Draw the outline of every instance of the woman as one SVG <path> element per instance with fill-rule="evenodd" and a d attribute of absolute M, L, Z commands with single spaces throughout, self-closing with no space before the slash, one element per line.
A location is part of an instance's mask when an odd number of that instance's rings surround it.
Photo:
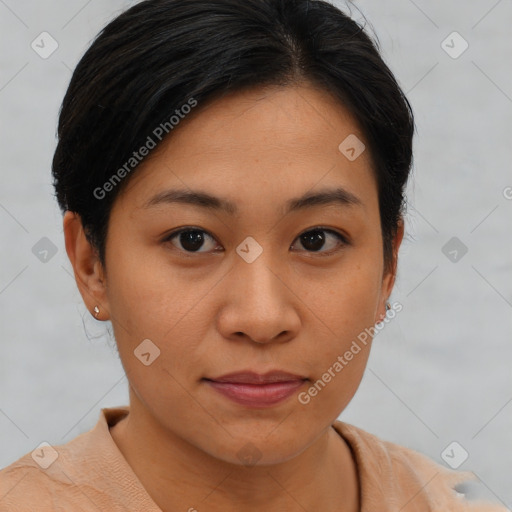
<path fill-rule="evenodd" d="M 333 6 L 320 0 L 147 0 L 128 9 L 102 31 L 77 66 L 62 105 L 53 170 L 57 200 L 63 212 L 66 247 L 84 303 L 96 320 L 112 322 L 118 350 L 130 385 L 130 406 L 102 409 L 96 427 L 61 446 L 42 445 L 0 472 L 0 510 L 217 511 L 304 510 L 343 511 L 503 511 L 498 505 L 466 501 L 453 487 L 475 475 L 449 470 L 417 452 L 379 439 L 356 427 L 336 420 L 360 386 L 374 335 L 402 306 L 390 300 L 403 233 L 404 191 L 411 166 L 414 123 L 410 106 L 375 46 L 360 26 Z"/>

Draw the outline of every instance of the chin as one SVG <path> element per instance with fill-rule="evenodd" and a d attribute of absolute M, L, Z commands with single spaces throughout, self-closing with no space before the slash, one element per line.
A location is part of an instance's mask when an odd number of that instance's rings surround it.
<path fill-rule="evenodd" d="M 271 439 L 267 433 L 257 436 L 249 434 L 245 435 L 241 434 L 236 437 L 232 437 L 227 434 L 225 439 L 219 442 L 214 446 L 202 447 L 203 451 L 208 453 L 215 458 L 223 461 L 227 463 L 239 466 L 251 467 L 273 465 L 283 463 L 294 458 L 304 451 L 309 445 L 307 442 L 299 443 L 298 433 L 295 429 L 290 433 L 287 429 L 283 429 L 279 436 L 274 435 Z"/>

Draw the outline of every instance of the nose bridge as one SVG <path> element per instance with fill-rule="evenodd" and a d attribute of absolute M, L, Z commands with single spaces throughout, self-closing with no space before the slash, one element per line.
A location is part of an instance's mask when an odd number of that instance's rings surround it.
<path fill-rule="evenodd" d="M 264 246 L 259 244 L 253 237 L 247 237 L 236 249 L 238 260 L 235 264 L 235 283 L 241 282 L 242 286 L 242 293 L 247 295 L 238 298 L 244 302 L 248 302 L 254 307 L 268 309 L 268 313 L 275 312 L 283 298 L 283 283 L 277 276 L 281 271 L 282 265 L 280 265 L 273 251 L 269 246 L 269 240 Z"/>
<path fill-rule="evenodd" d="M 253 341 L 260 343 L 266 343 L 277 339 L 284 340 L 281 336 L 283 332 L 287 333 L 286 339 L 289 339 L 298 328 L 299 319 L 297 313 L 293 311 L 293 305 L 287 288 L 285 275 L 281 275 L 285 266 L 278 258 L 274 250 L 259 244 L 254 239 L 250 240 L 246 239 L 237 247 L 234 264 L 228 283 L 226 308 L 221 316 L 221 328 L 225 336 L 240 336 L 241 332 Z"/>

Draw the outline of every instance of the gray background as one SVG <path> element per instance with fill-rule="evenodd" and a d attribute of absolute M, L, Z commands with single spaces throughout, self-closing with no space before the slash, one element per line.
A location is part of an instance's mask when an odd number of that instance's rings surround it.
<path fill-rule="evenodd" d="M 480 494 L 512 507 L 512 278 L 512 200 L 511 145 L 512 113 L 512 39 L 510 35 L 511 0 L 428 2 L 424 0 L 365 0 L 356 3 L 377 33 L 385 57 L 411 102 L 416 116 L 415 164 L 408 192 L 407 237 L 402 246 L 397 283 L 392 298 L 401 302 L 405 309 L 376 337 L 366 374 L 356 396 L 340 418 L 390 441 L 416 449 L 445 465 L 440 453 L 455 440 L 470 454 L 459 470 L 472 470 L 481 478 Z M 95 425 L 100 408 L 128 403 L 127 383 L 113 343 L 106 334 L 105 325 L 92 319 L 81 301 L 64 248 L 61 215 L 53 197 L 50 175 L 58 110 L 74 67 L 99 29 L 133 2 L 118 0 L 28 1 L 0 0 L 1 73 L 0 78 L 1 137 L 0 244 L 0 467 L 4 467 L 45 441 L 61 445 Z M 42 59 L 31 47 L 31 43 L 42 31 L 48 31 L 60 46 L 48 59 Z M 441 43 L 455 30 L 470 44 L 467 50 L 456 59 L 446 53 Z M 50 239 L 58 251 L 44 263 L 31 250 L 44 237 Z M 450 261 L 452 246 L 441 250 L 452 237 L 458 237 L 458 261 Z M 462 49 L 460 39 L 447 38 L 452 52 Z M 361 20 L 361 14 L 352 7 L 354 18 Z M 469 250 L 461 258 L 461 243 Z"/>

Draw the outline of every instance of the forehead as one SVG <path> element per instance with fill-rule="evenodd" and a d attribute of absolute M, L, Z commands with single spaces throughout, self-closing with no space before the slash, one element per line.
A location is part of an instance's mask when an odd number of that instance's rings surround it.
<path fill-rule="evenodd" d="M 291 198 L 301 196 L 309 189 L 340 186 L 364 200 L 365 193 L 375 194 L 375 185 L 369 151 L 365 150 L 353 161 L 339 148 L 345 140 L 358 141 L 364 147 L 364 136 L 357 122 L 345 107 L 327 93 L 309 86 L 296 87 L 273 87 L 238 92 L 198 107 L 180 123 L 147 160 L 143 161 L 132 178 L 128 189 L 137 190 L 136 207 L 141 209 L 151 197 L 167 188 L 198 189 L 242 201 L 251 196 L 256 201 L 262 194 L 275 202 L 285 194 Z"/>
<path fill-rule="evenodd" d="M 320 150 L 332 149 L 333 140 L 341 142 L 348 135 L 355 134 L 361 139 L 365 138 L 356 120 L 342 104 L 325 91 L 317 89 L 310 85 L 289 87 L 272 86 L 247 90 L 234 93 L 197 108 L 182 124 L 169 140 L 168 145 L 173 147 L 184 144 L 195 152 L 202 149 L 219 153 L 227 150 L 245 152 L 249 155 L 264 157 L 265 149 L 277 148 L 301 153 L 310 152 L 316 148 Z M 195 146 L 189 138 L 191 130 L 197 139 Z M 333 150 L 337 150 L 337 143 Z"/>

